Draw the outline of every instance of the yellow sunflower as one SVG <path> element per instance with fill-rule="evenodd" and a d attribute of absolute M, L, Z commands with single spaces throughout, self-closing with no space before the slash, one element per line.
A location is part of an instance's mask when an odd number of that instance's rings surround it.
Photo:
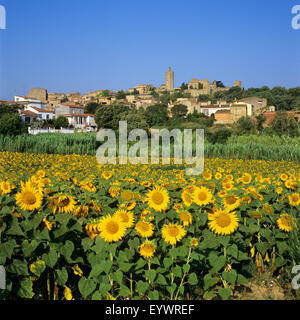
<path fill-rule="evenodd" d="M 10 194 L 13 188 L 13 187 L 10 183 L 9 181 L 3 181 L 1 182 L 0 183 L 0 188 L 3 194 Z"/>
<path fill-rule="evenodd" d="M 230 211 L 236 209 L 240 204 L 240 200 L 237 196 L 233 195 L 227 195 L 222 199 L 222 203 L 224 207 Z"/>
<path fill-rule="evenodd" d="M 121 196 L 122 200 L 127 201 L 129 201 L 133 199 L 134 197 L 134 195 L 132 191 L 130 190 L 124 190 L 121 194 Z"/>
<path fill-rule="evenodd" d="M 241 179 L 241 181 L 245 186 L 245 184 L 249 184 L 252 180 L 252 176 L 250 174 L 246 173 L 245 172 Z"/>
<path fill-rule="evenodd" d="M 144 221 L 140 221 L 136 224 L 135 229 L 135 230 L 139 233 L 141 237 L 151 237 L 153 235 L 154 229 L 154 225 L 151 223 Z"/>
<path fill-rule="evenodd" d="M 172 245 L 174 245 L 184 237 L 186 233 L 186 231 L 181 225 L 172 223 L 168 223 L 170 224 L 165 224 L 162 229 L 162 236 L 165 241 L 166 242 Z"/>
<path fill-rule="evenodd" d="M 115 197 L 119 196 L 121 188 L 120 190 L 120 187 L 117 187 L 113 186 L 111 187 L 110 187 L 108 191 L 111 197 Z"/>
<path fill-rule="evenodd" d="M 192 237 L 190 244 L 192 245 L 190 246 L 197 247 L 199 243 L 198 240 L 199 239 L 193 238 Z"/>
<path fill-rule="evenodd" d="M 233 181 L 229 180 L 225 180 L 227 181 L 223 181 L 222 186 L 225 190 L 225 191 L 229 191 L 232 190 L 233 186 Z"/>
<path fill-rule="evenodd" d="M 211 172 L 207 171 L 206 171 L 202 173 L 203 178 L 207 181 L 212 179 L 212 175 Z"/>
<path fill-rule="evenodd" d="M 282 174 L 280 174 L 280 178 L 282 181 L 286 181 L 288 178 L 288 176 L 284 173 Z"/>
<path fill-rule="evenodd" d="M 142 243 L 139 247 L 139 249 L 140 255 L 144 257 L 145 258 L 152 258 L 155 252 L 156 248 L 156 246 L 152 241 L 146 240 L 146 241 Z"/>
<path fill-rule="evenodd" d="M 182 211 L 180 212 L 179 213 L 179 217 L 182 222 L 183 222 L 183 226 L 189 226 L 189 224 L 192 224 L 192 215 L 187 211 Z"/>
<path fill-rule="evenodd" d="M 127 211 L 128 210 L 129 211 L 134 209 L 136 205 L 136 202 L 134 201 L 128 201 L 130 202 L 126 203 L 125 207 Z"/>
<path fill-rule="evenodd" d="M 212 214 L 208 215 L 209 223 L 209 228 L 217 234 L 227 235 L 233 233 L 236 229 L 238 226 L 238 218 L 235 213 L 220 209 L 217 209 L 214 214 Z"/>
<path fill-rule="evenodd" d="M 215 175 L 215 179 L 218 180 L 220 180 L 222 178 L 222 174 L 219 172 L 218 171 Z"/>
<path fill-rule="evenodd" d="M 204 187 L 196 187 L 194 192 L 193 195 L 193 200 L 196 204 L 200 206 L 204 206 L 208 204 L 213 202 L 213 196 L 211 192 L 208 188 Z"/>
<path fill-rule="evenodd" d="M 101 219 L 102 220 L 98 223 L 97 228 L 99 232 L 99 236 L 104 239 L 105 242 L 116 242 L 122 239 L 125 234 L 126 230 L 126 224 L 115 217 L 108 214 L 108 215 Z"/>
<path fill-rule="evenodd" d="M 149 207 L 154 209 L 154 210 L 159 212 L 164 211 L 166 210 L 170 201 L 170 199 L 167 190 L 164 188 L 159 187 L 155 186 L 154 189 L 149 192 L 148 193 L 146 196 L 146 200 L 148 203 Z"/>
<path fill-rule="evenodd" d="M 297 182 L 293 180 L 288 180 L 284 182 L 286 183 L 285 184 L 286 188 L 293 190 L 296 190 L 297 186 Z"/>
<path fill-rule="evenodd" d="M 107 180 L 111 178 L 113 174 L 111 171 L 103 171 L 102 176 L 105 180 Z"/>
<path fill-rule="evenodd" d="M 41 207 L 43 198 L 39 191 L 31 187 L 24 187 L 20 192 L 16 194 L 16 204 L 22 208 L 24 210 L 28 211 L 32 211 Z"/>
<path fill-rule="evenodd" d="M 121 222 L 125 223 L 126 227 L 126 228 L 130 228 L 133 224 L 134 222 L 134 216 L 132 212 L 130 211 L 120 209 L 116 211 L 113 216 L 120 220 Z"/>
<path fill-rule="evenodd" d="M 263 210 L 269 214 L 271 214 L 275 211 L 274 210 L 271 205 L 270 205 L 266 203 L 266 205 L 265 203 L 262 207 Z"/>
<path fill-rule="evenodd" d="M 82 188 L 80 189 L 84 189 L 90 192 L 95 192 L 96 190 L 96 188 L 92 182 L 88 181 L 83 181 L 78 185 Z"/>
<path fill-rule="evenodd" d="M 277 219 L 277 224 L 280 229 L 284 231 L 289 232 L 293 229 L 293 227 L 297 228 L 297 226 L 292 216 L 288 214 L 281 214 L 279 219 Z"/>
<path fill-rule="evenodd" d="M 76 207 L 74 213 L 72 214 L 76 217 L 86 217 L 88 213 L 89 209 L 89 207 L 88 206 L 80 205 Z"/>
<path fill-rule="evenodd" d="M 192 204 L 193 200 L 192 199 L 192 192 L 191 194 L 188 190 L 184 190 L 181 195 L 181 197 L 185 205 L 188 207 Z"/>
<path fill-rule="evenodd" d="M 289 202 L 291 206 L 296 206 L 300 204 L 300 197 L 299 193 L 293 193 L 293 194 L 288 196 Z"/>
<path fill-rule="evenodd" d="M 54 213 L 56 213 L 58 211 L 60 213 L 69 213 L 73 211 L 74 211 L 76 202 L 71 196 L 67 195 L 58 195 L 50 197 L 49 207 L 52 208 L 53 212 Z"/>

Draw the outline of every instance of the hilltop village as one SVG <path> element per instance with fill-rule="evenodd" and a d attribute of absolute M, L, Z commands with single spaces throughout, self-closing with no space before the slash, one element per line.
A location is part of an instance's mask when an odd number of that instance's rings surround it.
<path fill-rule="evenodd" d="M 84 130 L 88 128 L 94 131 L 97 126 L 94 118 L 94 114 L 87 112 L 86 106 L 91 103 L 110 106 L 118 105 L 133 106 L 137 109 L 141 108 L 146 109 L 150 106 L 158 104 L 166 104 L 172 118 L 172 108 L 179 105 L 186 107 L 186 114 L 200 113 L 208 117 L 214 117 L 214 124 L 232 124 L 242 117 L 253 117 L 263 114 L 266 119 L 266 125 L 275 117 L 278 108 L 261 95 L 253 95 L 245 96 L 242 86 L 242 81 L 238 80 L 234 81 L 232 86 L 226 86 L 220 81 L 216 81 L 210 82 L 207 78 L 203 80 L 195 78 L 191 79 L 188 83 L 184 83 L 179 87 L 174 87 L 174 71 L 169 67 L 165 74 L 165 83 L 158 87 L 148 84 L 140 84 L 125 91 L 113 91 L 108 89 L 104 89 L 82 94 L 76 92 L 72 93 L 54 93 L 42 88 L 32 88 L 26 96 L 20 95 L 15 95 L 13 101 L 0 100 L 1 103 L 12 104 L 19 104 L 21 107 L 19 111 L 21 119 L 29 126 L 36 120 L 52 120 L 60 116 L 67 118 L 69 125 L 75 128 Z M 289 115 L 293 117 L 298 121 L 300 118 L 299 110 L 290 106 L 288 111 Z M 238 100 L 238 96 L 243 97 Z"/>

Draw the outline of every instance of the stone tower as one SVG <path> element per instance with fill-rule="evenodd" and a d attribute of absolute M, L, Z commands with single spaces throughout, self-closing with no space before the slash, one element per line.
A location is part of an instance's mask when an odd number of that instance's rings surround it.
<path fill-rule="evenodd" d="M 46 89 L 38 88 L 32 88 L 27 96 L 29 98 L 36 99 L 40 100 L 40 101 L 45 103 L 46 102 L 48 98 L 48 94 Z"/>
<path fill-rule="evenodd" d="M 236 86 L 242 88 L 242 81 L 234 81 L 234 86 Z"/>
<path fill-rule="evenodd" d="M 171 67 L 169 67 L 167 72 L 166 73 L 166 80 L 165 85 L 166 83 L 166 88 L 169 92 L 170 91 L 174 89 L 174 73 L 171 69 Z"/>

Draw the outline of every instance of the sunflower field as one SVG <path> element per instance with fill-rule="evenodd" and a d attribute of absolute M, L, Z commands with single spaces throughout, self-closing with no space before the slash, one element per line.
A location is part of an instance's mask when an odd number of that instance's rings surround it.
<path fill-rule="evenodd" d="M 81 155 L 28 154 L 24 153 L 0 152 L 0 265 L 5 267 L 7 277 L 6 290 L 0 290 L 0 299 L 73 300 L 142 299 L 167 300 L 190 299 L 234 299 L 237 293 L 255 275 L 270 269 L 273 275 L 289 272 L 294 265 L 299 264 L 300 243 L 299 238 L 300 212 L 300 163 L 282 161 L 240 160 L 213 158 L 205 160 L 205 171 L 199 176 L 186 176 L 184 165 L 99 165 L 93 156 Z"/>

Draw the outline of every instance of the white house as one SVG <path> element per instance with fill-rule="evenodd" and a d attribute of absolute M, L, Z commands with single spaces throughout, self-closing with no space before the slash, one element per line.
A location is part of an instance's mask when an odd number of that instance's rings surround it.
<path fill-rule="evenodd" d="M 50 120 L 54 119 L 55 116 L 53 112 L 50 111 L 45 109 L 41 109 L 33 106 L 28 105 L 23 109 L 25 110 L 20 111 L 20 116 L 22 120 L 28 124 L 31 124 L 33 120 L 39 119 L 42 120 Z"/>
<path fill-rule="evenodd" d="M 96 128 L 96 123 L 95 123 L 93 114 L 75 113 L 71 113 L 73 114 L 66 114 L 62 115 L 65 116 L 68 120 L 70 125 L 74 126 L 74 128 L 79 129 L 86 129 L 87 127 L 91 127 Z"/>
<path fill-rule="evenodd" d="M 40 100 L 36 99 L 29 98 L 25 96 L 16 95 L 14 98 L 14 100 L 16 103 L 23 104 L 25 106 L 29 106 L 36 107 L 41 109 L 45 109 L 45 104 L 43 104 Z"/>

